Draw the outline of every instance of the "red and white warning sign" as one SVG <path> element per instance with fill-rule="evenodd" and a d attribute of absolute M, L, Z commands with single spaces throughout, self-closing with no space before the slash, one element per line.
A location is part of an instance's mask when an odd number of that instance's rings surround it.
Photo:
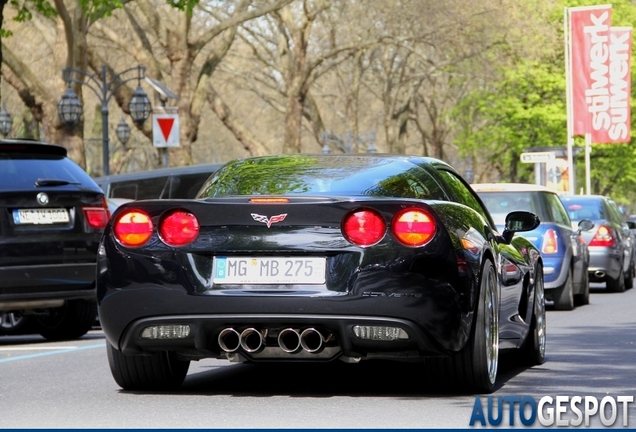
<path fill-rule="evenodd" d="M 169 147 L 179 147 L 179 126 L 178 107 L 153 107 L 152 123 L 153 127 L 153 145 L 160 148 Z"/>

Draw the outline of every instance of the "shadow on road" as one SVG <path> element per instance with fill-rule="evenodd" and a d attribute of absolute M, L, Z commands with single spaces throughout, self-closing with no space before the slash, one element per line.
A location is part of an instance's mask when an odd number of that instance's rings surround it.
<path fill-rule="evenodd" d="M 338 361 L 333 363 L 317 364 L 228 364 L 221 366 L 211 366 L 209 371 L 190 374 L 179 392 L 190 394 L 210 395 L 251 396 L 261 397 L 283 395 L 298 397 L 328 397 L 339 396 L 362 397 L 376 396 L 411 397 L 473 394 L 439 383 L 432 382 L 426 375 L 424 364 L 419 364 L 383 361 L 369 361 L 358 364 L 346 364 Z M 498 384 L 515 376 L 527 368 L 515 366 L 513 356 L 504 356 L 500 361 L 500 376 Z"/>

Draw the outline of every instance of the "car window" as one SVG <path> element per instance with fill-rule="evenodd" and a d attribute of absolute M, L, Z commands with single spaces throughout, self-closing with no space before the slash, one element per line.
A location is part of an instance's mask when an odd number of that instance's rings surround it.
<path fill-rule="evenodd" d="M 609 200 L 606 202 L 608 203 L 610 218 L 611 216 L 611 221 L 619 225 L 623 225 L 623 220 L 619 209 L 617 204 L 613 201 Z"/>
<path fill-rule="evenodd" d="M 135 200 L 162 198 L 168 198 L 170 184 L 170 180 L 169 176 L 141 179 L 132 181 L 130 180 L 118 182 L 112 182 L 110 188 L 110 198 L 123 198 Z"/>
<path fill-rule="evenodd" d="M 553 219 L 556 223 L 570 227 L 571 225 L 571 221 L 565 208 L 563 204 L 556 194 L 550 193 L 546 193 L 545 195 L 548 202 L 548 207 Z"/>
<path fill-rule="evenodd" d="M 0 154 L 0 176 L 3 180 L 0 184 L 0 190 L 11 190 L 16 187 L 33 186 L 38 179 L 47 179 L 66 180 L 73 183 L 84 184 L 93 184 L 91 178 L 77 165 L 69 159 L 58 155 L 25 154 L 13 153 L 8 154 Z"/>
<path fill-rule="evenodd" d="M 577 199 L 568 198 L 563 201 L 568 215 L 572 221 L 579 221 L 585 219 L 595 220 L 604 219 L 608 219 L 608 214 L 600 200 L 581 199 L 577 200 Z"/>
<path fill-rule="evenodd" d="M 170 188 L 170 198 L 183 199 L 190 199 L 196 197 L 202 185 L 211 175 L 208 171 L 204 173 L 182 174 L 172 176 L 172 180 Z"/>
<path fill-rule="evenodd" d="M 408 162 L 378 158 L 370 169 L 368 159 L 362 158 L 346 157 L 347 164 L 339 163 L 338 156 L 319 158 L 308 156 L 300 156 L 286 168 L 276 164 L 277 155 L 247 162 L 240 160 L 233 161 L 218 171 L 206 183 L 199 194 L 200 198 L 239 195 L 266 195 L 299 194 L 346 196 L 362 195 L 369 196 L 414 198 L 439 200 L 446 199 L 445 193 L 429 173 L 425 170 Z"/>
<path fill-rule="evenodd" d="M 496 191 L 494 192 L 478 192 L 479 196 L 484 203 L 497 225 L 503 225 L 507 214 L 513 211 L 528 211 L 538 215 L 541 219 L 542 213 L 540 203 L 537 202 L 534 191 Z"/>
<path fill-rule="evenodd" d="M 439 174 L 444 178 L 446 184 L 450 189 L 456 201 L 473 209 L 480 213 L 485 220 L 490 220 L 487 214 L 487 210 L 482 205 L 472 190 L 453 173 L 445 170 L 438 170 Z"/>

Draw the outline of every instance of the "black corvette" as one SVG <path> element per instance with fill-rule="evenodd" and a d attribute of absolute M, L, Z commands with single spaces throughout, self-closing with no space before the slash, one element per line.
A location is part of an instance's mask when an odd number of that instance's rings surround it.
<path fill-rule="evenodd" d="M 432 158 L 382 155 L 305 155 L 295 154 L 243 159 L 228 163 L 206 182 L 195 200 L 151 200 L 126 203 L 117 209 L 104 232 L 98 258 L 97 285 L 100 320 L 107 339 L 107 351 L 112 374 L 122 388 L 132 390 L 179 388 L 193 359 L 214 358 L 253 362 L 324 362 L 338 360 L 353 363 L 369 359 L 421 362 L 423 369 L 477 392 L 491 392 L 496 382 L 499 350 L 520 349 L 520 359 L 530 365 L 544 362 L 546 336 L 542 262 L 538 249 L 514 232 L 533 230 L 540 222 L 532 212 L 510 212 L 503 232 L 499 233 L 480 199 L 450 165 Z"/>

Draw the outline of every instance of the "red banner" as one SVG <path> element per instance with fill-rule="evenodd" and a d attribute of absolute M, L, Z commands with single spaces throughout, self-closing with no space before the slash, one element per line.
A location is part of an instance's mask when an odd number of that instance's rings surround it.
<path fill-rule="evenodd" d="M 631 90 L 631 69 L 632 31 L 631 27 L 612 27 L 610 30 L 608 84 L 606 91 L 591 99 L 595 102 L 590 106 L 594 108 L 593 117 L 591 142 L 596 143 L 616 143 L 629 142 L 631 138 L 631 130 L 630 126 L 631 116 L 630 100 Z"/>
<path fill-rule="evenodd" d="M 598 131 L 603 125 L 603 119 L 598 117 L 598 113 L 605 110 L 604 102 L 608 99 L 609 65 L 609 52 L 611 17 L 611 5 L 593 6 L 569 8 L 570 54 L 570 68 L 572 95 L 572 107 L 573 135 L 582 135 L 593 132 L 595 125 Z"/>

